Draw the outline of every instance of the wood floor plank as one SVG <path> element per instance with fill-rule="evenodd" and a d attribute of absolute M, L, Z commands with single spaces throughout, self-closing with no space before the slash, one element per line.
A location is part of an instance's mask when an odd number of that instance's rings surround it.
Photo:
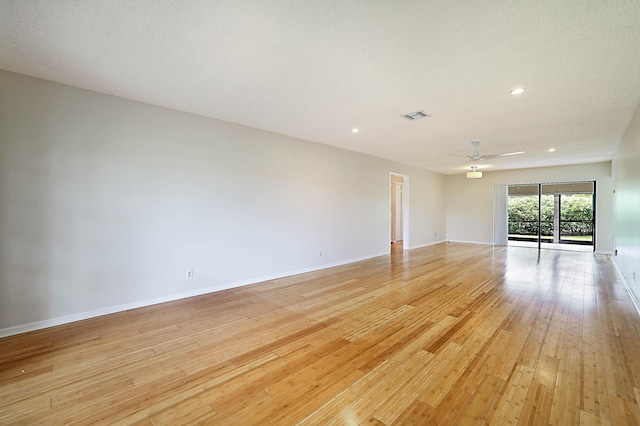
<path fill-rule="evenodd" d="M 534 375 L 534 369 L 524 365 L 518 365 L 515 369 L 513 374 L 508 382 L 502 397 L 498 403 L 495 411 L 492 417 L 491 423 L 507 425 L 514 425 L 518 424 L 527 394 Z"/>
<path fill-rule="evenodd" d="M 481 384 L 460 420 L 459 425 L 486 424 L 491 416 L 498 402 L 502 396 L 506 381 L 487 374 L 483 379 Z"/>
<path fill-rule="evenodd" d="M 265 409 L 263 416 L 259 416 L 251 423 L 258 424 L 262 424 L 264 419 L 275 424 L 298 424 L 312 413 L 319 409 L 331 401 L 334 397 L 345 389 L 358 382 L 365 375 L 361 371 L 352 369 L 346 365 L 337 369 L 325 376 L 318 382 L 318 386 L 303 393 L 298 393 L 286 400 L 282 399 L 276 400 L 274 406 L 269 410 Z"/>
<path fill-rule="evenodd" d="M 610 419 L 606 418 L 599 417 L 591 413 L 586 412 L 582 410 L 580 412 L 580 425 L 595 425 L 610 426 L 611 424 Z"/>
<path fill-rule="evenodd" d="M 342 392 L 336 395 L 328 402 L 317 410 L 312 413 L 300 422 L 301 425 L 328 424 L 339 418 L 344 418 L 351 406 L 372 393 L 377 392 L 382 385 L 385 375 L 396 367 L 395 363 L 387 361 L 382 364 L 362 377 L 356 382 Z"/>
<path fill-rule="evenodd" d="M 410 359 L 406 360 L 402 368 L 406 374 L 397 377 L 397 386 L 387 399 L 383 401 L 374 411 L 373 416 L 385 424 L 393 424 L 404 412 L 408 408 L 415 402 L 420 393 L 430 381 L 432 372 L 422 366 L 429 362 L 434 356 L 431 352 L 419 351 Z"/>
<path fill-rule="evenodd" d="M 428 415 L 427 420 L 424 424 L 445 425 L 450 424 L 457 425 L 461 417 L 470 403 L 474 396 L 474 395 L 458 388 L 454 385 L 445 396 L 435 409 Z"/>
<path fill-rule="evenodd" d="M 543 355 L 536 364 L 534 375 L 527 391 L 527 394 L 518 424 L 548 424 L 552 405 L 554 398 L 555 387 L 559 360 L 556 358 Z"/>
<path fill-rule="evenodd" d="M 556 381 L 556 387 L 550 414 L 549 424 L 558 425 L 575 424 L 579 423 L 580 418 L 581 398 L 581 385 L 582 381 L 581 372 L 581 354 L 579 349 L 573 348 L 565 348 L 559 362 L 559 366 Z"/>
<path fill-rule="evenodd" d="M 640 425 L 640 318 L 608 257 L 586 253 L 535 250 L 454 243 L 443 243 L 341 266 L 133 310 L 0 339 L 0 424 L 133 424 L 144 425 L 201 424 L 366 424 L 373 425 L 448 424 L 573 424 Z"/>

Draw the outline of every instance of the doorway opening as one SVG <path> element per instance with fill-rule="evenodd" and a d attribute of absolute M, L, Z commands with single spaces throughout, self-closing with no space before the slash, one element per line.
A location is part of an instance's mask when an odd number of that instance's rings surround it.
<path fill-rule="evenodd" d="M 409 242 L 408 229 L 408 212 L 409 194 L 408 192 L 409 176 L 391 172 L 390 175 L 390 194 L 389 198 L 390 202 L 390 236 L 389 238 L 392 251 L 402 250 L 408 247 Z"/>
<path fill-rule="evenodd" d="M 595 181 L 582 182 L 556 183 L 517 185 L 508 185 L 507 207 L 508 211 L 508 245 L 577 251 L 594 252 L 595 246 Z"/>

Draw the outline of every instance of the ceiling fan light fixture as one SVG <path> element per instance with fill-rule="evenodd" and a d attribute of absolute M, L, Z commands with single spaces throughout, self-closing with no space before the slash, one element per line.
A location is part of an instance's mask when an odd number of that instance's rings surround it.
<path fill-rule="evenodd" d="M 479 168 L 476 166 L 471 166 L 472 171 L 466 173 L 466 178 L 469 179 L 477 179 L 482 178 L 483 173 L 482 172 L 477 170 Z"/>

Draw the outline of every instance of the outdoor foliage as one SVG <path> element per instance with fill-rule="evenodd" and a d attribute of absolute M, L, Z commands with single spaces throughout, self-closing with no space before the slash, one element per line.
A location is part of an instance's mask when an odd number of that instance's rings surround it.
<path fill-rule="evenodd" d="M 592 231 L 592 221 L 593 217 L 592 206 L 592 198 L 590 194 L 561 195 L 561 235 L 590 235 Z M 538 235 L 538 195 L 533 196 L 510 196 L 508 202 L 509 234 L 530 235 Z M 542 236 L 553 236 L 554 214 L 554 195 L 543 195 L 541 202 L 541 216 Z"/>
<path fill-rule="evenodd" d="M 508 202 L 509 234 L 530 235 L 538 235 L 538 195 L 534 196 L 510 196 Z M 554 204 L 552 195 L 542 195 L 541 204 L 542 236 L 553 236 L 553 216 Z"/>
<path fill-rule="evenodd" d="M 592 222 L 593 218 L 592 203 L 592 196 L 589 194 L 576 194 L 572 195 L 563 195 L 561 198 L 561 233 L 564 235 L 584 235 L 592 233 Z M 574 222 L 563 222 L 565 221 L 576 221 Z"/>

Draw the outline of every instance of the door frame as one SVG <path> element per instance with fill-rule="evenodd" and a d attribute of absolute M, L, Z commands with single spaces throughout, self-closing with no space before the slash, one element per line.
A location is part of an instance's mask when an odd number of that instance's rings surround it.
<path fill-rule="evenodd" d="M 515 183 L 505 184 L 507 192 L 504 208 L 508 208 L 508 188 L 511 186 L 538 186 L 538 210 L 539 231 L 537 241 L 539 251 L 543 248 L 542 245 L 540 230 L 540 215 L 542 191 L 542 187 L 546 185 L 558 185 L 580 183 L 593 183 L 592 202 L 592 242 L 591 246 L 594 253 L 597 252 L 596 247 L 596 236 L 597 226 L 596 222 L 597 206 L 596 208 L 598 179 L 584 179 L 580 180 L 558 181 L 527 183 Z M 494 241 L 496 240 L 498 231 L 494 225 Z M 496 196 L 494 193 L 494 216 L 495 218 L 496 200 Z M 505 226 L 507 227 L 507 239 L 508 237 L 508 214 L 507 214 Z"/>
<path fill-rule="evenodd" d="M 392 176 L 401 177 L 403 181 L 402 208 L 402 232 L 403 250 L 409 249 L 409 218 L 410 176 L 397 172 L 389 172 L 388 187 L 389 192 L 388 197 L 388 242 L 391 242 L 392 233 L 391 228 L 395 225 L 392 221 L 392 187 L 394 183 L 392 180 Z M 391 244 L 389 244 L 389 252 L 391 249 Z"/>

